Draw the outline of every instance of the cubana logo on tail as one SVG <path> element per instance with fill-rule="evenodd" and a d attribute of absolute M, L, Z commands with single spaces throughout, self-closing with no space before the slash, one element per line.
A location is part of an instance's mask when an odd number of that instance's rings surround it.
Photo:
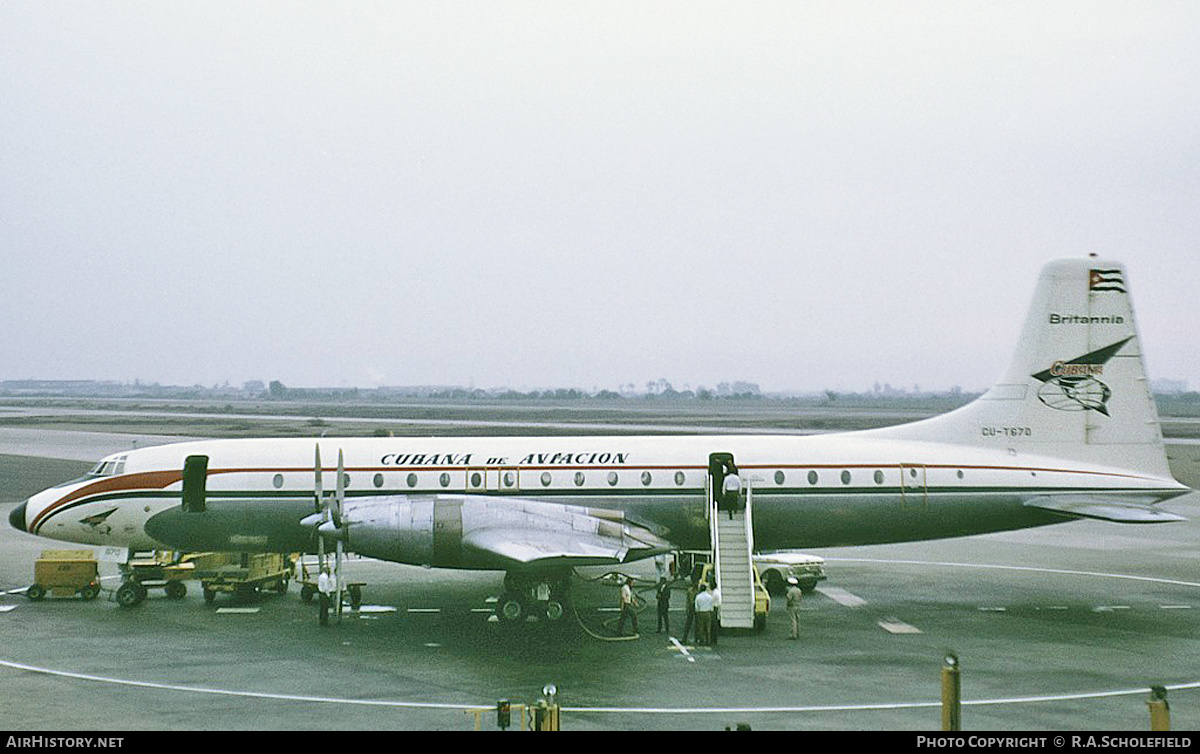
<path fill-rule="evenodd" d="M 1104 374 L 1104 365 L 1127 343 L 1132 340 L 1132 336 L 1111 345 L 1068 361 L 1056 361 L 1050 368 L 1031 376 L 1045 384 L 1038 390 L 1038 397 L 1041 402 L 1051 408 L 1064 411 L 1095 411 L 1109 417 L 1107 403 L 1112 394 L 1111 389 L 1097 377 Z"/>

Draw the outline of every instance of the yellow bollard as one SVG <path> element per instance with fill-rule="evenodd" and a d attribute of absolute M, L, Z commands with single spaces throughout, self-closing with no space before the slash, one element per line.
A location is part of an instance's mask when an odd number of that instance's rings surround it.
<path fill-rule="evenodd" d="M 1170 730 L 1170 718 L 1169 705 L 1166 698 L 1167 692 L 1164 686 L 1151 686 L 1151 698 L 1147 702 L 1150 711 L 1151 725 L 1151 731 L 1160 732 Z"/>
<path fill-rule="evenodd" d="M 547 684 L 543 689 L 544 698 L 538 700 L 534 710 L 534 731 L 560 731 L 560 708 L 556 701 L 557 688 L 552 684 Z"/>
<path fill-rule="evenodd" d="M 941 674 L 942 706 L 942 731 L 961 731 L 961 685 L 959 661 L 956 655 L 952 653 L 947 653 L 944 658 Z"/>

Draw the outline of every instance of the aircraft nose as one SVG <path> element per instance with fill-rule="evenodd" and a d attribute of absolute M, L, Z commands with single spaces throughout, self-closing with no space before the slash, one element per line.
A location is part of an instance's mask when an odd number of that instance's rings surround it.
<path fill-rule="evenodd" d="M 12 527 L 23 532 L 27 531 L 26 526 L 26 502 L 22 502 L 11 511 L 9 515 L 9 522 Z"/>

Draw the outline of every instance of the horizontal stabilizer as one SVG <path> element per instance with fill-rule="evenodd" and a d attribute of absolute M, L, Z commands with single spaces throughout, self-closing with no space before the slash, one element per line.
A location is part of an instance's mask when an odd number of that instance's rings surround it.
<path fill-rule="evenodd" d="M 1042 509 L 1067 516 L 1096 519 L 1119 523 L 1162 523 L 1186 521 L 1184 517 L 1147 505 L 1119 502 L 1097 497 L 1063 496 L 1065 497 L 1039 497 L 1025 502 L 1024 506 Z"/>

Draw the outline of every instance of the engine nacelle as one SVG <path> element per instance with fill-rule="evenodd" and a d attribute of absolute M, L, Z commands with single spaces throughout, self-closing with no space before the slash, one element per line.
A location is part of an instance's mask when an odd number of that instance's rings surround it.
<path fill-rule="evenodd" d="M 455 539 L 453 509 L 444 504 L 438 506 L 436 498 L 411 498 L 396 496 L 347 503 L 344 514 L 347 528 L 346 542 L 348 549 L 361 555 L 390 561 L 421 565 L 434 565 L 434 508 L 438 508 L 443 521 L 450 519 L 449 539 Z M 445 536 L 439 535 L 439 555 L 444 548 Z M 461 522 L 457 528 L 461 537 Z"/>

